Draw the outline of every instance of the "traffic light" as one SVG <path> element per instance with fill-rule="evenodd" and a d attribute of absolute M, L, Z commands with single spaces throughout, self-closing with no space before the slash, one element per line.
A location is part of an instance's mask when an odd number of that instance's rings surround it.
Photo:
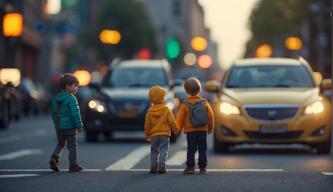
<path fill-rule="evenodd" d="M 203 37 L 194 37 L 191 42 L 191 46 L 193 50 L 198 51 L 202 51 L 206 50 L 206 49 L 208 45 L 207 40 Z"/>
<path fill-rule="evenodd" d="M 139 50 L 137 54 L 137 58 L 141 60 L 151 59 L 152 58 L 152 54 L 150 50 L 151 49 L 145 48 L 143 48 Z"/>
<path fill-rule="evenodd" d="M 165 54 L 168 59 L 173 59 L 177 58 L 180 54 L 180 44 L 178 40 L 174 39 L 169 39 L 168 41 L 167 39 L 165 46 L 166 46 L 165 49 Z"/>

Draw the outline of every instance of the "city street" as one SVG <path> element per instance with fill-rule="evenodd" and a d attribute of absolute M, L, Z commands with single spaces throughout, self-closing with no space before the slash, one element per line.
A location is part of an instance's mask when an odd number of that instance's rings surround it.
<path fill-rule="evenodd" d="M 61 158 L 61 172 L 55 173 L 48 169 L 49 157 L 55 145 L 55 136 L 51 120 L 48 116 L 40 116 L 23 119 L 10 125 L 9 129 L 0 131 L 0 188 L 2 192 L 20 191 L 123 191 L 235 191 L 333 191 L 333 155 L 318 155 L 311 151 L 298 145 L 288 146 L 284 145 L 274 146 L 264 146 L 260 145 L 250 146 L 240 146 L 236 148 L 229 154 L 215 154 L 212 149 L 212 139 L 209 135 L 208 160 L 208 166 L 209 174 L 201 176 L 198 172 L 194 175 L 183 175 L 181 171 L 185 168 L 186 154 L 186 143 L 184 135 L 174 144 L 170 145 L 167 167 L 169 171 L 167 175 L 148 174 L 150 159 L 149 160 L 150 146 L 142 140 L 143 134 L 129 133 L 118 133 L 115 140 L 96 143 L 85 143 L 83 132 L 79 134 L 79 159 L 81 164 L 85 166 L 85 171 L 80 173 L 68 173 L 67 150 Z"/>

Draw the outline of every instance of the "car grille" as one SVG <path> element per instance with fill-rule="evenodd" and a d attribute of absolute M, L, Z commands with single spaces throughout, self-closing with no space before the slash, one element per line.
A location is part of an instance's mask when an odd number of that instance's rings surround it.
<path fill-rule="evenodd" d="M 245 110 L 249 117 L 260 120 L 268 120 L 272 121 L 277 120 L 282 120 L 289 119 L 293 118 L 296 114 L 298 110 L 298 107 L 294 106 L 296 107 L 245 107 Z"/>
<path fill-rule="evenodd" d="M 127 111 L 133 108 L 136 108 L 140 114 L 141 113 L 144 112 L 148 107 L 148 106 L 147 102 L 141 101 L 127 101 L 123 100 L 125 101 L 112 101 L 111 104 L 113 108 L 116 113 L 120 111 Z"/>
<path fill-rule="evenodd" d="M 265 134 L 258 132 L 244 131 L 244 132 L 250 139 L 267 140 L 287 140 L 296 139 L 300 137 L 302 133 L 302 131 L 296 131 L 284 133 L 273 133 Z"/>

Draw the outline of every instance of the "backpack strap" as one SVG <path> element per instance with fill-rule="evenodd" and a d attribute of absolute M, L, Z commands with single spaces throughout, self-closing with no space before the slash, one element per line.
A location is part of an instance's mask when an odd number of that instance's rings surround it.
<path fill-rule="evenodd" d="M 205 99 L 201 99 L 201 100 L 195 103 L 195 104 L 192 104 L 186 100 L 185 100 L 181 102 L 185 104 L 190 108 L 194 107 L 192 106 L 197 104 L 200 103 L 200 105 L 204 105 L 207 100 Z"/>

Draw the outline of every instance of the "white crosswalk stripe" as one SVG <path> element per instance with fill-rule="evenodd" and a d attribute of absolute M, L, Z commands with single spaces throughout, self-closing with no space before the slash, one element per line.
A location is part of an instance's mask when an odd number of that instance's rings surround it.
<path fill-rule="evenodd" d="M 134 150 L 128 154 L 128 155 L 112 164 L 105 169 L 108 170 L 128 170 L 132 168 L 137 164 L 145 157 L 150 153 L 150 146 L 148 145 L 144 145 Z"/>
<path fill-rule="evenodd" d="M 7 178 L 15 178 L 24 177 L 28 177 L 41 176 L 37 174 L 13 174 L 11 175 L 0 175 L 0 179 Z"/>
<path fill-rule="evenodd" d="M 322 172 L 323 175 L 329 176 L 333 176 L 333 172 Z"/>
<path fill-rule="evenodd" d="M 25 156 L 40 154 L 42 154 L 42 150 L 38 149 L 24 149 L 20 150 L 6 154 L 2 155 L 0 155 L 0 161 L 5 160 L 11 160 L 19 158 Z"/>

